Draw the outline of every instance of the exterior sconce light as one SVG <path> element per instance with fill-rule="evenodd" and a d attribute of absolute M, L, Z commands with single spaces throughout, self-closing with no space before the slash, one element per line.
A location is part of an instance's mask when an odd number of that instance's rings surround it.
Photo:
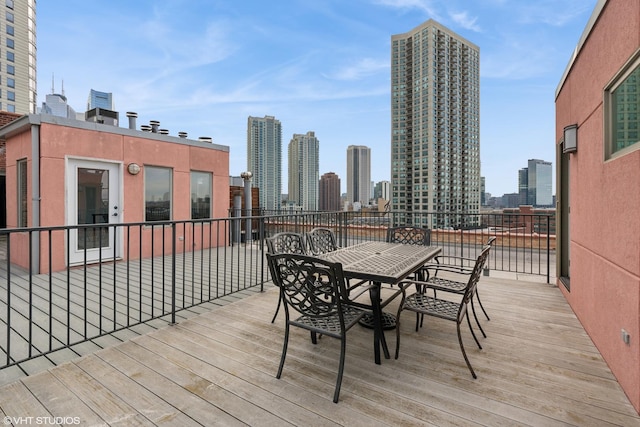
<path fill-rule="evenodd" d="M 577 131 L 578 125 L 574 123 L 573 125 L 567 126 L 564 129 L 563 153 L 570 153 L 577 152 Z"/>
<path fill-rule="evenodd" d="M 130 163 L 127 168 L 128 172 L 132 175 L 136 175 L 141 171 L 141 167 L 136 163 Z"/>

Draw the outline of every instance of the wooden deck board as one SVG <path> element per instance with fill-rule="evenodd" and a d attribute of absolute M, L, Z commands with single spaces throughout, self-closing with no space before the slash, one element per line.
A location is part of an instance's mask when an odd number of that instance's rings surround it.
<path fill-rule="evenodd" d="M 479 377 L 472 380 L 457 344 L 455 324 L 432 318 L 425 319 L 425 326 L 416 332 L 413 314 L 405 313 L 402 318 L 400 358 L 383 359 L 380 366 L 373 362 L 372 331 L 358 326 L 348 332 L 346 365 L 339 404 L 332 403 L 338 362 L 339 342 L 324 336 L 317 345 L 311 344 L 308 333 L 295 328 L 291 332 L 288 354 L 281 380 L 275 378 L 282 348 L 284 312 L 271 324 L 278 297 L 273 287 L 260 294 L 251 289 L 223 300 L 196 307 L 174 326 L 167 326 L 166 320 L 156 320 L 152 326 L 140 325 L 117 338 L 128 340 L 117 345 L 103 339 L 104 349 L 0 387 L 0 412 L 8 416 L 80 416 L 84 423 L 105 423 L 239 425 L 420 425 L 455 426 L 501 425 L 548 426 L 640 426 L 640 419 L 557 288 L 552 285 L 483 277 L 480 286 L 482 300 L 492 320 L 488 321 L 479 313 L 488 338 L 480 338 L 483 349 L 479 351 L 465 325 L 462 336 L 470 359 Z M 385 332 L 392 354 L 395 347 L 395 331 Z M 72 403 L 65 404 L 54 396 L 68 397 Z M 393 303 L 386 308 L 393 313 L 397 305 Z"/>

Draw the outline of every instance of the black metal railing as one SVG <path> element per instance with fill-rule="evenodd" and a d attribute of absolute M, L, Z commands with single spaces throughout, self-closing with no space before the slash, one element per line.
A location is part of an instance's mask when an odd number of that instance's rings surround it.
<path fill-rule="evenodd" d="M 549 283 L 555 263 L 555 235 L 540 231 L 553 230 L 555 217 L 542 215 L 452 214 L 445 219 L 443 213 L 415 214 L 384 212 L 327 212 L 297 213 L 265 212 L 261 215 L 201 220 L 27 228 L 0 230 L 0 369 L 66 348 L 73 350 L 74 345 L 156 319 L 175 324 L 182 310 L 252 288 L 262 291 L 269 278 L 264 255 L 266 248 L 264 239 L 281 231 L 307 232 L 316 226 L 334 229 L 340 247 L 368 240 L 384 240 L 389 225 L 418 225 L 431 228 L 432 244 L 443 247 L 443 254 L 474 257 L 491 236 L 496 236 L 489 263 L 489 269 L 545 276 Z M 457 221 L 461 226 L 429 227 L 444 220 L 450 224 Z"/>

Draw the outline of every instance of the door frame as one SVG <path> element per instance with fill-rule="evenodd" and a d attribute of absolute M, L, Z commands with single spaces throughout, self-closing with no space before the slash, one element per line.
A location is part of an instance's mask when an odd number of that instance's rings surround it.
<path fill-rule="evenodd" d="M 122 207 L 124 186 L 123 185 L 123 162 L 106 159 L 71 156 L 65 156 L 65 224 L 71 226 L 77 225 L 77 168 L 102 168 L 110 170 L 110 203 L 116 204 L 109 208 L 108 224 L 119 224 L 123 222 L 123 211 Z M 122 227 L 109 228 L 109 243 L 107 247 L 103 247 L 101 253 L 103 259 L 121 258 L 123 252 Z M 73 246 L 77 245 L 78 229 L 72 229 L 65 237 L 69 255 L 67 261 L 70 266 L 84 263 L 84 251 L 77 251 Z M 99 249 L 88 249 L 86 263 L 99 262 Z M 116 216 L 112 214 L 113 207 L 117 206 Z M 112 187 L 117 193 L 112 196 Z M 78 256 L 82 252 L 82 257 Z"/>

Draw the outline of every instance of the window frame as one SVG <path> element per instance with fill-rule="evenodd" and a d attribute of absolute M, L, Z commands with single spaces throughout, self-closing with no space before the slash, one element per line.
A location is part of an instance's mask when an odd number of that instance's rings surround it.
<path fill-rule="evenodd" d="M 640 129 L 638 129 L 637 141 L 621 149 L 614 149 L 614 145 L 616 138 L 613 136 L 616 131 L 617 120 L 614 116 L 615 112 L 614 97 L 615 91 L 622 86 L 630 75 L 636 71 L 640 73 L 640 50 L 639 48 L 619 70 L 604 88 L 603 104 L 604 110 L 604 154 L 605 160 L 616 158 L 638 150 L 640 150 Z M 640 74 L 637 83 L 638 89 L 638 110 L 636 113 L 640 117 Z"/>
<path fill-rule="evenodd" d="M 144 172 L 144 200 L 143 209 L 144 221 L 148 222 L 171 221 L 173 216 L 173 168 L 164 166 L 146 165 L 143 167 Z M 149 209 L 152 207 L 147 205 L 153 201 L 148 199 L 150 195 L 148 190 L 149 188 L 150 178 L 155 178 L 154 181 L 157 182 L 157 177 L 153 177 L 149 176 L 154 172 L 158 172 L 160 171 L 164 171 L 168 172 L 168 188 L 162 190 L 169 190 L 162 193 L 169 193 L 167 217 L 165 218 L 163 213 L 163 217 L 155 219 L 149 219 Z M 158 205 L 162 210 L 164 203 Z M 167 207 L 164 206 L 165 210 Z"/>
<path fill-rule="evenodd" d="M 209 171 L 204 171 L 190 170 L 190 193 L 191 219 L 212 219 L 213 193 L 213 173 Z M 207 185 L 204 191 L 206 193 L 203 198 L 209 197 L 208 203 L 204 202 L 207 206 L 208 212 L 205 216 L 199 215 L 194 215 L 194 212 L 200 210 L 193 204 L 197 204 L 193 197 L 195 193 L 197 200 L 198 198 L 198 191 L 199 185 L 196 181 L 203 178 Z M 197 187 L 194 194 L 194 182 Z"/>

